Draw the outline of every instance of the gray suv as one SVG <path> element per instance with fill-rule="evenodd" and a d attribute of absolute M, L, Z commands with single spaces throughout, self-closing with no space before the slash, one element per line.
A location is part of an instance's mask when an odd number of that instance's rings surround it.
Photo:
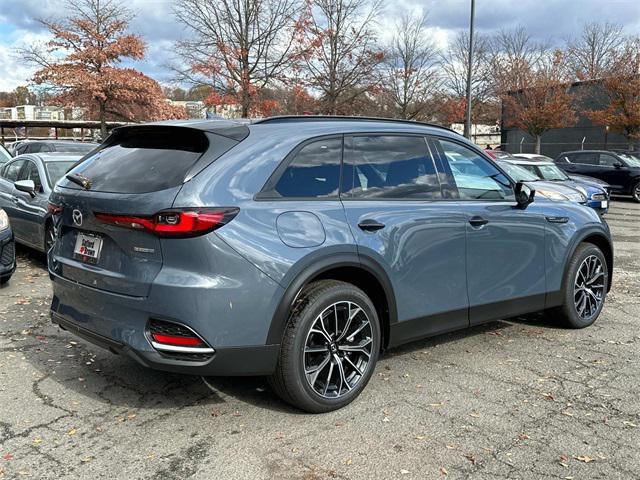
<path fill-rule="evenodd" d="M 267 375 L 274 390 L 286 401 L 309 412 L 326 412 L 346 405 L 359 395 L 371 377 L 381 350 L 420 338 L 530 312 L 545 311 L 574 329 L 591 325 L 601 312 L 611 281 L 613 255 L 609 228 L 596 212 L 579 204 L 536 197 L 529 186 L 512 181 L 484 152 L 454 132 L 437 126 L 380 119 L 313 117 L 276 117 L 249 124 L 220 121 L 182 121 L 117 128 L 98 150 L 86 156 L 56 186 L 49 201 L 58 236 L 49 254 L 49 272 L 53 281 L 52 320 L 61 327 L 114 352 L 126 354 L 145 366 L 169 371 L 205 375 Z"/>

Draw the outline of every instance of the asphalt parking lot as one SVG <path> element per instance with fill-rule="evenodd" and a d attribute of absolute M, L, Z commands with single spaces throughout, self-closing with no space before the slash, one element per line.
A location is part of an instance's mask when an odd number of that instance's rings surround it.
<path fill-rule="evenodd" d="M 305 415 L 280 402 L 260 378 L 205 379 L 155 372 L 83 342 L 49 323 L 50 288 L 42 257 L 24 248 L 19 249 L 19 267 L 8 287 L 0 289 L 0 478 L 141 478 L 156 479 L 211 478 L 354 479 L 497 478 L 623 479 L 640 478 L 640 246 L 640 205 L 618 198 L 607 217 L 613 232 L 616 250 L 614 286 L 598 323 L 580 332 L 556 328 L 552 319 L 537 317 L 492 323 L 470 330 L 418 342 L 387 353 L 378 364 L 374 377 L 359 399 L 345 409 L 326 415 Z"/>

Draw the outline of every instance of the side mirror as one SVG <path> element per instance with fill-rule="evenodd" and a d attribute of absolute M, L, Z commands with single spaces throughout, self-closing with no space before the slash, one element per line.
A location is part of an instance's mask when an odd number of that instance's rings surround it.
<path fill-rule="evenodd" d="M 33 180 L 19 180 L 14 183 L 14 187 L 19 191 L 24 192 L 29 194 L 32 198 L 36 196 L 36 189 L 35 184 Z"/>
<path fill-rule="evenodd" d="M 526 184 L 522 182 L 518 182 L 515 187 L 515 195 L 518 208 L 522 209 L 526 209 L 534 200 L 535 194 L 535 190 L 530 187 Z"/>
<path fill-rule="evenodd" d="M 624 165 L 620 162 L 616 162 L 612 165 L 617 169 L 619 169 L 623 167 Z"/>

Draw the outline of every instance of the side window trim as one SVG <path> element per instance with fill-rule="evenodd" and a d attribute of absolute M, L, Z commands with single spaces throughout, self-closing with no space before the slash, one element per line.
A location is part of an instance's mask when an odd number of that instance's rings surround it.
<path fill-rule="evenodd" d="M 391 201 L 395 202 L 400 201 L 415 203 L 420 202 L 436 202 L 446 200 L 443 196 L 442 182 L 440 178 L 439 172 L 435 157 L 429 144 L 428 137 L 424 133 L 406 132 L 378 132 L 361 132 L 345 134 L 343 144 L 342 171 L 343 173 L 345 168 L 350 168 L 354 171 L 351 177 L 355 185 L 356 165 L 353 153 L 353 139 L 357 137 L 386 137 L 390 136 L 403 137 L 417 137 L 423 140 L 425 148 L 425 153 L 430 159 L 432 165 L 437 175 L 441 198 L 426 199 L 406 197 L 390 197 L 378 198 L 356 197 L 345 193 L 344 186 L 341 180 L 340 200 L 369 201 Z"/>
<path fill-rule="evenodd" d="M 275 188 L 284 173 L 300 151 L 308 145 L 319 141 L 337 139 L 341 140 L 342 147 L 341 152 L 339 177 L 339 181 L 338 185 L 340 190 L 342 181 L 342 175 L 344 155 L 344 134 L 332 134 L 330 135 L 323 135 L 307 139 L 297 145 L 289 152 L 272 173 L 265 183 L 260 191 L 254 196 L 254 200 L 258 201 L 262 200 L 277 201 L 303 200 L 308 201 L 331 201 L 340 199 L 340 191 L 338 195 L 334 197 L 284 197 L 277 193 Z"/>

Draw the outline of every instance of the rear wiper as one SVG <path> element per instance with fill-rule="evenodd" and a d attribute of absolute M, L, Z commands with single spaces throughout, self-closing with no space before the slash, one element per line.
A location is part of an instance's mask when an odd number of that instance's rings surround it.
<path fill-rule="evenodd" d="M 75 183 L 80 186 L 87 190 L 91 189 L 92 182 L 89 178 L 80 174 L 68 174 L 67 173 L 66 178 L 72 182 Z"/>

